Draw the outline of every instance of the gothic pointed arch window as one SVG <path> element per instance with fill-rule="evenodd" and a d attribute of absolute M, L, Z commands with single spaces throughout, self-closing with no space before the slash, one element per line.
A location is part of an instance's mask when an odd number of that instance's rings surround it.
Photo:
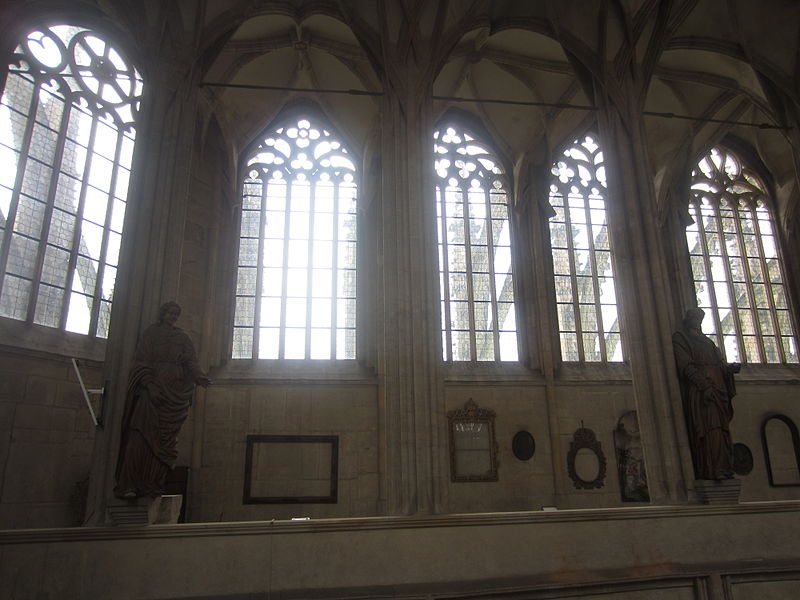
<path fill-rule="evenodd" d="M 723 146 L 714 147 L 700 159 L 692 172 L 689 210 L 694 222 L 687 227 L 686 236 L 698 306 L 708 313 L 703 322 L 704 332 L 714 339 L 730 362 L 757 363 L 798 363 L 798 343 L 789 308 L 777 233 L 770 209 L 770 199 L 763 180 L 734 153 Z"/>
<path fill-rule="evenodd" d="M 356 342 L 357 169 L 354 157 L 327 123 L 319 117 L 304 115 L 280 121 L 265 133 L 245 161 L 232 352 L 234 359 L 356 359 Z"/>
<path fill-rule="evenodd" d="M 100 32 L 74 25 L 58 25 L 31 30 L 13 51 L 0 105 L 0 316 L 100 338 L 107 337 L 125 213 L 137 119 L 143 87 L 142 78 L 125 54 Z"/>
<path fill-rule="evenodd" d="M 442 326 L 443 358 L 447 361 L 517 361 L 518 353 L 511 251 L 511 229 L 508 204 L 508 182 L 500 162 L 485 142 L 456 122 L 447 122 L 434 132 L 437 220 Z"/>
<path fill-rule="evenodd" d="M 569 362 L 618 362 L 624 360 L 617 307 L 611 244 L 606 217 L 606 176 L 603 155 L 596 135 L 590 133 L 572 142 L 553 165 L 549 199 L 555 214 L 550 221 L 550 237 L 552 252 L 562 360 Z"/>

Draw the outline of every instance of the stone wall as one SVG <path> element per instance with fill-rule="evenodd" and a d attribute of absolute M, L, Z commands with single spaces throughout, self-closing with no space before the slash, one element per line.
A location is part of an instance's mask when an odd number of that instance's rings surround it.
<path fill-rule="evenodd" d="M 781 384 L 758 384 L 754 382 L 741 382 L 737 384 L 737 395 L 734 399 L 734 417 L 730 427 L 734 443 L 744 443 L 750 450 L 753 457 L 753 470 L 747 475 L 740 476 L 742 483 L 741 501 L 800 499 L 800 486 L 784 487 L 772 487 L 769 482 L 764 447 L 762 440 L 762 425 L 765 419 L 774 414 L 782 414 L 790 418 L 796 425 L 800 426 L 800 406 L 797 401 L 800 394 L 800 382 L 790 380 Z"/>
<path fill-rule="evenodd" d="M 368 516 L 378 514 L 378 498 L 379 449 L 377 395 L 375 385 L 331 384 L 265 384 L 220 382 L 207 390 L 194 418 L 202 418 L 202 424 L 195 428 L 195 443 L 200 445 L 198 462 L 193 470 L 189 506 L 189 519 L 193 521 L 225 521 L 282 519 L 308 516 L 316 518 L 354 516 Z M 248 435 L 338 435 L 338 499 L 337 503 L 291 504 L 243 504 L 246 443 Z"/>
<path fill-rule="evenodd" d="M 380 459 L 386 441 L 380 430 L 379 388 L 372 384 L 293 382 L 256 382 L 244 380 L 224 380 L 200 395 L 181 436 L 179 464 L 191 465 L 188 520 L 195 522 L 281 519 L 295 516 L 330 517 L 353 517 L 381 514 Z M 635 407 L 632 385 L 618 382 L 594 383 L 562 382 L 554 386 L 555 419 L 549 419 L 546 384 L 538 380 L 525 383 L 475 383 L 451 382 L 446 385 L 446 411 L 458 410 L 471 398 L 480 408 L 494 410 L 499 480 L 488 482 L 455 482 L 451 480 L 447 431 L 442 432 L 440 454 L 447 513 L 465 513 L 537 510 L 545 506 L 572 508 L 631 506 L 622 500 L 616 462 L 614 431 L 621 416 Z M 337 504 L 278 504 L 246 505 L 242 503 L 247 435 L 339 435 L 339 499 Z M 753 455 L 753 472 L 742 476 L 742 501 L 788 500 L 800 498 L 800 487 L 770 487 L 761 438 L 761 425 L 767 414 L 782 413 L 800 424 L 800 416 L 792 400 L 796 394 L 796 385 L 755 385 L 751 382 L 740 384 L 732 430 L 734 442 L 747 444 Z M 593 489 L 578 489 L 568 475 L 567 456 L 575 431 L 582 426 L 594 430 L 607 462 L 603 486 Z M 531 432 L 537 446 L 532 460 L 518 460 L 512 452 L 512 436 L 523 430 Z M 558 426 L 551 436 L 551 422 Z"/>
<path fill-rule="evenodd" d="M 460 383 L 446 386 L 447 411 L 460 409 L 468 399 L 472 399 L 480 408 L 495 411 L 495 431 L 497 446 L 498 482 L 448 482 L 448 503 L 450 512 L 456 513 L 522 510 L 533 510 L 554 504 L 553 465 L 544 389 L 542 385 L 467 385 Z M 535 455 L 528 461 L 519 461 L 512 452 L 512 439 L 517 432 L 524 430 L 530 432 L 535 440 Z M 446 444 L 443 453 L 446 458 L 450 455 Z M 448 462 L 446 473 L 450 474 L 450 466 Z"/>
<path fill-rule="evenodd" d="M 71 363 L 69 359 L 39 353 L 3 348 L 0 352 L 0 528 L 58 527 L 80 525 L 84 517 L 86 487 L 91 461 L 95 430 Z M 79 365 L 87 388 L 102 388 L 101 364 L 83 360 Z"/>

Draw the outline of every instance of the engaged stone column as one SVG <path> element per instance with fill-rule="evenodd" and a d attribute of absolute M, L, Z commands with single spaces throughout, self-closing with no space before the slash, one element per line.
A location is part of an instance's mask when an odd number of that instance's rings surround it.
<path fill-rule="evenodd" d="M 635 102 L 638 87 L 630 83 L 629 90 L 617 90 L 614 100 L 598 85 L 596 89 L 600 130 L 607 170 L 609 201 L 607 205 L 609 227 L 614 243 L 616 273 L 623 309 L 620 314 L 625 333 L 626 353 L 630 361 L 647 470 L 650 496 L 653 503 L 681 503 L 686 501 L 689 483 L 694 479 L 681 411 L 680 396 L 674 369 L 670 324 L 674 311 L 671 306 L 665 252 L 662 242 L 665 234 L 657 226 L 655 194 L 647 154 L 641 113 Z M 619 98 L 623 98 L 630 104 L 619 106 Z"/>
<path fill-rule="evenodd" d="M 148 82 L 148 102 L 143 107 L 143 121 L 138 130 L 125 231 L 121 249 L 119 270 L 127 275 L 117 280 L 104 369 L 109 382 L 102 428 L 96 437 L 87 503 L 86 524 L 95 526 L 107 523 L 109 518 L 106 508 L 113 500 L 114 476 L 120 442 L 120 428 L 129 376 L 138 339 L 146 325 L 156 318 L 159 305 L 166 299 L 177 297 L 181 259 L 180 251 L 187 201 L 188 169 L 191 161 L 196 120 L 197 82 L 185 76 L 190 71 L 186 65 L 175 62 L 164 64 L 155 77 Z"/>
<path fill-rule="evenodd" d="M 438 336 L 440 325 L 437 320 L 435 209 L 432 184 L 429 174 L 433 158 L 430 121 L 430 102 L 427 85 L 413 86 L 421 80 L 414 68 L 409 66 L 403 73 L 401 85 L 391 81 L 385 83 L 382 111 L 382 165 L 384 172 L 382 187 L 383 264 L 382 269 L 384 296 L 379 362 L 382 393 L 383 430 L 386 455 L 384 478 L 386 510 L 390 514 L 407 514 L 437 512 L 441 502 L 440 463 L 446 452 L 440 446 L 439 433 L 444 422 L 443 391 L 439 375 Z"/>

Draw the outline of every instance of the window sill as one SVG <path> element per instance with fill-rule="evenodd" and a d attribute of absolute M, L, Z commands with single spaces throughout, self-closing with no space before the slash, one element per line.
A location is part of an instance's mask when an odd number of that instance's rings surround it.
<path fill-rule="evenodd" d="M 589 383 L 612 384 L 632 384 L 632 378 L 630 364 L 623 362 L 612 363 L 574 362 L 564 362 L 556 369 L 555 376 L 556 383 L 575 383 L 582 384 Z"/>
<path fill-rule="evenodd" d="M 57 329 L 7 318 L 0 317 L 0 338 L 3 346 L 37 352 L 94 361 L 102 363 L 105 359 L 106 345 L 106 340 L 63 331 Z"/>
<path fill-rule="evenodd" d="M 543 375 L 537 370 L 533 370 L 518 362 L 446 362 L 443 365 L 444 383 L 487 383 L 513 385 L 518 383 L 535 384 L 544 384 Z"/>
<path fill-rule="evenodd" d="M 262 382 L 267 383 L 324 383 L 343 382 L 364 385 L 377 385 L 377 377 L 373 370 L 363 367 L 357 360 L 263 360 L 231 359 L 226 363 L 210 370 L 209 377 L 217 384 L 227 385 L 240 383 L 245 384 Z"/>
<path fill-rule="evenodd" d="M 800 364 L 744 364 L 740 373 L 734 376 L 736 383 L 746 384 L 751 383 L 763 383 L 796 385 L 800 384 Z"/>

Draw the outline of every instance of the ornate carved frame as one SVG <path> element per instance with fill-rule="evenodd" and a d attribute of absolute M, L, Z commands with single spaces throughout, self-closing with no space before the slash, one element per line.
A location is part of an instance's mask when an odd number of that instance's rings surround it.
<path fill-rule="evenodd" d="M 495 436 L 495 418 L 496 414 L 493 410 L 479 408 L 471 397 L 461 409 L 447 412 L 450 456 L 451 481 L 460 482 L 498 481 L 497 444 Z M 457 473 L 456 455 L 455 426 L 460 423 L 473 424 L 477 423 L 486 424 L 489 436 L 489 451 L 490 469 L 485 475 L 461 475 Z"/>
<path fill-rule="evenodd" d="M 597 440 L 594 432 L 590 429 L 582 427 L 575 431 L 567 457 L 567 461 L 568 473 L 574 484 L 575 488 L 580 489 L 594 489 L 603 487 L 607 468 L 607 460 L 602 450 L 601 443 Z M 577 473 L 575 466 L 575 462 L 578 451 L 584 448 L 590 450 L 596 455 L 598 462 L 598 473 L 595 479 L 591 481 L 587 481 L 581 478 Z"/>

